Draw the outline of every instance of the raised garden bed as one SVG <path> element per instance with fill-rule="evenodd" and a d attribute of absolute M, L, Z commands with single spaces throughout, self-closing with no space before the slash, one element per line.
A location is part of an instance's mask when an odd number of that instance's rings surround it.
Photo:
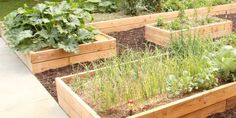
<path fill-rule="evenodd" d="M 80 52 L 78 54 L 65 52 L 63 49 L 47 49 L 35 52 L 31 52 L 27 54 L 23 54 L 19 52 L 15 52 L 20 58 L 33 73 L 39 73 L 50 69 L 54 69 L 65 66 L 82 62 L 92 61 L 103 58 L 109 58 L 115 56 L 116 56 L 116 39 L 105 34 L 100 34 L 96 35 L 96 41 L 91 43 L 83 44 L 79 45 Z"/>
<path fill-rule="evenodd" d="M 236 95 L 236 83 L 234 82 L 235 83 L 231 83 L 220 86 L 213 89 L 198 93 L 195 94 L 188 97 L 183 98 L 157 107 L 132 116 L 130 117 L 139 118 L 154 118 L 152 117 L 160 118 L 189 117 L 189 118 L 194 117 L 206 117 L 212 114 L 225 111 L 226 110 L 236 107 L 235 101 Z M 68 85 L 71 81 L 73 77 L 78 76 L 82 78 L 86 76 L 87 76 L 88 73 L 79 73 L 81 74 L 67 76 L 65 77 L 57 78 L 56 81 L 58 96 L 59 103 L 63 109 L 67 112 L 70 117 L 77 117 L 96 118 L 100 117 L 96 112 L 71 89 Z M 94 75 L 97 71 L 90 71 L 89 73 L 90 75 Z"/>
<path fill-rule="evenodd" d="M 146 24 L 150 24 L 154 22 L 155 22 L 158 17 L 162 17 L 166 19 L 167 21 L 175 19 L 177 16 L 178 18 L 178 11 L 175 11 L 173 12 L 158 13 L 147 15 L 145 15 L 132 17 L 117 19 L 105 21 L 90 23 L 94 26 L 100 30 L 105 33 L 118 32 L 123 31 L 127 31 L 135 28 L 139 28 L 145 26 Z M 201 16 L 211 15 L 215 16 L 217 15 L 232 14 L 236 13 L 236 3 L 231 3 L 233 4 L 220 5 L 211 7 L 210 13 L 208 7 L 203 7 L 195 9 L 189 9 L 185 10 L 187 16 L 192 18 L 197 10 L 197 14 Z"/>
<path fill-rule="evenodd" d="M 145 25 L 145 39 L 156 44 L 163 46 L 167 45 L 170 41 L 188 36 L 204 38 L 217 38 L 228 35 L 232 33 L 232 21 L 220 19 L 219 18 L 211 17 L 214 21 L 214 18 L 216 21 L 212 23 L 204 25 L 194 26 L 187 29 L 186 28 L 182 29 L 176 29 L 178 30 L 168 28 L 166 27 L 161 27 L 155 25 L 157 24 L 151 24 Z M 165 23 L 167 24 L 167 25 L 172 23 L 175 21 L 173 21 Z M 184 25 L 183 23 L 182 25 Z"/>

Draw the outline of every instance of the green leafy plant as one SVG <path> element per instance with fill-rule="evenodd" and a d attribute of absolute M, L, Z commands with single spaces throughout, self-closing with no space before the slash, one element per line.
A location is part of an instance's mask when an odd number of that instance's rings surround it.
<path fill-rule="evenodd" d="M 60 2 L 47 2 L 39 4 L 31 8 L 26 5 L 24 8 L 20 8 L 14 11 L 8 15 L 4 18 L 4 24 L 6 28 L 6 36 L 7 42 L 11 48 L 21 52 L 37 51 L 44 48 L 61 48 L 68 52 L 78 53 L 79 49 L 78 45 L 83 43 L 92 42 L 95 40 L 95 36 L 96 32 L 92 27 L 86 25 L 86 23 L 92 21 L 93 19 L 91 15 L 78 7 L 77 5 L 71 4 L 65 1 Z"/>
<path fill-rule="evenodd" d="M 236 63 L 236 48 L 234 48 L 231 46 L 226 46 L 224 47 L 218 51 L 214 52 L 216 53 L 211 53 L 210 57 L 209 62 L 210 63 L 216 68 L 218 69 L 219 73 L 218 75 L 219 77 L 220 78 L 227 82 L 232 81 L 236 81 L 236 65 L 235 67 Z"/>
<path fill-rule="evenodd" d="M 214 6 L 217 5 L 225 4 L 233 2 L 233 0 L 166 0 L 162 3 L 162 7 L 161 7 L 163 11 L 176 11 L 180 9 L 183 4 L 186 8 L 187 9 L 193 8 L 197 8 L 205 6 L 208 6 L 210 4 Z"/>
<path fill-rule="evenodd" d="M 115 12 L 117 9 L 117 3 L 116 5 L 115 1 L 111 0 L 77 0 L 76 2 L 83 8 L 87 11 L 93 13 L 99 12 L 100 14 L 100 12 L 103 13 L 108 13 Z"/>
<path fill-rule="evenodd" d="M 141 12 L 157 12 L 161 11 L 162 0 L 121 0 L 123 3 L 123 9 L 124 9 L 126 14 L 131 15 L 138 15 L 143 13 Z"/>

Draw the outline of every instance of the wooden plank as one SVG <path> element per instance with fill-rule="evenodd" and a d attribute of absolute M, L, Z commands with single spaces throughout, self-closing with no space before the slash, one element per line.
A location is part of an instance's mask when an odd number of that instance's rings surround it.
<path fill-rule="evenodd" d="M 56 81 L 57 93 L 59 97 L 59 104 L 64 106 L 66 105 L 71 107 L 63 107 L 63 109 L 67 112 L 70 117 L 74 116 L 76 115 L 72 115 L 77 112 L 76 116 L 80 118 L 100 118 L 100 116 L 87 104 L 74 92 L 73 92 L 71 88 L 70 88 L 65 84 L 61 78 L 57 78 Z M 67 102 L 64 102 L 65 101 Z"/>
<path fill-rule="evenodd" d="M 58 96 L 56 97 L 58 97 L 58 101 L 61 107 L 64 108 L 65 112 L 69 112 L 70 114 L 69 113 L 70 118 L 83 118 L 81 117 L 78 115 L 77 116 L 78 112 L 76 110 L 72 109 L 72 108 L 62 97 Z"/>
<path fill-rule="evenodd" d="M 47 70 L 54 69 L 62 67 L 69 65 L 70 65 L 69 60 L 69 58 L 61 58 L 63 59 L 59 59 L 48 61 L 38 63 L 32 64 L 32 70 L 31 68 L 32 73 L 39 73 Z"/>
<path fill-rule="evenodd" d="M 117 55 L 116 49 L 115 48 L 113 49 L 106 50 L 102 51 L 99 51 L 91 53 L 90 53 L 79 55 L 69 57 L 69 63 L 72 64 L 83 62 L 90 61 L 92 61 L 103 58 L 109 58 Z"/>
<path fill-rule="evenodd" d="M 152 109 L 142 113 L 140 113 L 130 117 L 131 118 L 171 118 L 180 117 L 184 115 L 188 114 L 197 110 L 202 109 L 213 104 L 215 104 L 219 102 L 227 99 L 232 97 L 236 95 L 236 82 L 233 82 L 210 90 L 187 97 L 168 104 Z"/>
<path fill-rule="evenodd" d="M 166 46 L 168 43 L 169 42 L 171 41 L 171 38 L 167 37 L 161 36 L 160 35 L 147 32 L 145 34 L 145 40 L 146 40 L 159 45 L 162 46 Z"/>
<path fill-rule="evenodd" d="M 33 52 L 29 53 L 31 54 L 31 62 L 33 63 L 37 63 L 52 60 L 56 59 L 63 58 L 71 56 L 84 54 L 94 52 L 105 50 L 112 49 L 116 48 L 116 40 L 113 38 L 107 36 L 109 35 L 104 35 L 104 34 L 102 35 L 97 35 L 96 38 L 97 41 L 92 43 L 82 44 L 79 47 L 79 52 L 78 54 L 72 53 L 68 53 L 66 52 L 62 49 L 49 49 L 41 51 Z"/>
<path fill-rule="evenodd" d="M 225 99 L 224 101 L 222 101 L 218 103 L 214 104 L 204 108 L 191 113 L 184 116 L 181 116 L 181 118 L 205 118 L 213 114 L 224 112 L 226 109 L 225 110 L 226 103 Z"/>
<path fill-rule="evenodd" d="M 236 107 L 236 96 L 232 97 L 226 100 L 226 110 L 228 110 L 232 109 Z"/>

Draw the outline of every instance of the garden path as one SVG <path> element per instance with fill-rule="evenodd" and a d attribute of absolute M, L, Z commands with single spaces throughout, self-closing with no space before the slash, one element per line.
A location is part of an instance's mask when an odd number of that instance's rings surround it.
<path fill-rule="evenodd" d="M 1 38 L 0 39 L 0 118 L 66 118 L 68 117 L 59 106 L 55 100 L 50 95 L 37 79 L 17 57 L 12 50 L 9 49 L 5 44 Z"/>

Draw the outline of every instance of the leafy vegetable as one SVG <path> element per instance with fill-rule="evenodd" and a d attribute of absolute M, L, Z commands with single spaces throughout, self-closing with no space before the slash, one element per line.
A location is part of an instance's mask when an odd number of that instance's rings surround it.
<path fill-rule="evenodd" d="M 218 51 L 214 53 L 211 53 L 209 60 L 209 61 L 214 67 L 218 68 L 219 74 L 218 73 L 219 78 L 224 79 L 226 82 L 231 81 L 236 81 L 236 48 L 234 48 L 231 46 L 226 46 L 224 47 Z"/>
<path fill-rule="evenodd" d="M 26 4 L 24 8 L 20 8 L 14 11 L 8 15 L 4 18 L 4 24 L 6 27 L 6 33 L 7 41 L 10 47 L 18 51 L 22 52 L 37 51 L 44 48 L 63 48 L 67 52 L 78 53 L 78 45 L 84 43 L 91 42 L 95 40 L 95 32 L 94 28 L 86 25 L 87 22 L 91 22 L 93 19 L 90 14 L 79 8 L 75 5 L 69 3 L 65 1 L 60 2 L 45 2 L 37 5 L 30 9 Z"/>

